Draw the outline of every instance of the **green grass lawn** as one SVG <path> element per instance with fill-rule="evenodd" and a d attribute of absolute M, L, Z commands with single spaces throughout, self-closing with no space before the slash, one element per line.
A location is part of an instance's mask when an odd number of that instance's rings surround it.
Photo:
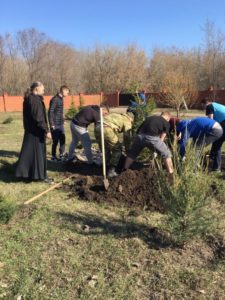
<path fill-rule="evenodd" d="M 0 225 L 0 299 L 35 299 L 39 300 L 50 299 L 81 299 L 85 300 L 132 299 L 224 299 L 225 283 L 224 279 L 225 269 L 225 262 L 224 257 L 218 254 L 219 248 L 214 248 L 204 239 L 197 239 L 190 242 L 183 248 L 170 247 L 160 243 L 153 237 L 156 229 L 163 221 L 163 214 L 137 210 L 135 214 L 132 209 L 79 200 L 62 189 L 55 190 L 47 194 L 29 206 L 21 205 L 29 198 L 46 189 L 46 185 L 42 183 L 32 183 L 28 184 L 14 181 L 14 166 L 22 143 L 23 131 L 21 113 L 0 113 L 0 193 L 9 200 L 17 204 L 19 208 L 8 224 Z M 58 181 L 64 178 L 65 167 L 61 164 L 57 164 L 59 169 L 51 165 L 48 175 Z M 215 199 L 217 209 L 224 210 L 225 204 L 223 193 L 223 179 L 215 176 L 214 180 L 220 184 L 221 188 L 218 199 Z M 69 123 L 66 124 L 67 148 L 70 142 Z M 3 125 L 2 122 L 9 116 L 13 117 L 13 123 Z M 50 156 L 50 145 L 48 145 L 48 156 Z M 220 234 L 225 236 L 224 231 L 220 229 Z M 225 225 L 222 219 L 220 228 Z"/>

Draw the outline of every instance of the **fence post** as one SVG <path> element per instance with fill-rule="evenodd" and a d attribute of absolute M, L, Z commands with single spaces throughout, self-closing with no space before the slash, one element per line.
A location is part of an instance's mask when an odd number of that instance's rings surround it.
<path fill-rule="evenodd" d="M 83 96 L 83 93 L 79 93 L 79 107 L 80 107 L 84 106 L 85 102 L 85 100 Z"/>
<path fill-rule="evenodd" d="M 102 104 L 103 100 L 103 92 L 100 92 L 100 106 Z"/>
<path fill-rule="evenodd" d="M 116 106 L 119 107 L 119 99 L 120 91 L 116 91 Z"/>

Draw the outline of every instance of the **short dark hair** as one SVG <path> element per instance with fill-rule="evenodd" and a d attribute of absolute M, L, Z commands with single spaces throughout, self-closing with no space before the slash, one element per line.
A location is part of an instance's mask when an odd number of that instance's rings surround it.
<path fill-rule="evenodd" d="M 25 98 L 29 96 L 36 88 L 43 85 L 42 82 L 38 81 L 34 82 L 33 82 L 29 88 L 28 88 L 24 94 L 24 96 Z"/>
<path fill-rule="evenodd" d="M 102 102 L 100 106 L 101 107 L 107 110 L 108 113 L 109 111 L 109 105 L 107 103 L 103 102 Z"/>
<path fill-rule="evenodd" d="M 44 85 L 39 81 L 32 83 L 32 85 L 30 87 L 31 92 L 32 92 L 38 87 Z"/>
<path fill-rule="evenodd" d="M 60 93 L 64 91 L 62 90 L 68 90 L 70 93 L 70 90 L 68 86 L 66 85 L 62 85 L 60 88 Z"/>
<path fill-rule="evenodd" d="M 206 97 L 202 99 L 201 102 L 203 104 L 205 104 L 209 102 L 213 102 L 207 97 Z"/>

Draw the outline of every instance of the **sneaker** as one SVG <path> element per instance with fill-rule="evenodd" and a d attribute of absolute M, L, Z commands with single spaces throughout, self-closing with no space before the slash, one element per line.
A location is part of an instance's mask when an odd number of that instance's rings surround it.
<path fill-rule="evenodd" d="M 55 179 L 51 178 L 48 177 L 44 179 L 43 182 L 49 184 L 54 184 L 54 180 Z"/>
<path fill-rule="evenodd" d="M 113 167 L 109 169 L 108 173 L 108 177 L 110 178 L 118 176 L 118 174 L 115 170 L 115 167 Z"/>
<path fill-rule="evenodd" d="M 54 179 L 52 178 L 47 177 L 44 179 L 38 180 L 36 181 L 44 183 L 49 184 L 54 184 Z"/>
<path fill-rule="evenodd" d="M 76 153 L 75 155 L 76 159 L 77 159 L 81 162 L 86 162 L 87 163 L 88 162 L 86 156 L 84 154 Z"/>
<path fill-rule="evenodd" d="M 67 160 L 68 156 L 68 153 L 66 152 L 62 154 L 60 154 L 60 160 L 65 161 L 63 160 Z"/>
<path fill-rule="evenodd" d="M 219 173 L 223 172 L 220 170 L 222 169 L 211 169 L 210 172 Z"/>

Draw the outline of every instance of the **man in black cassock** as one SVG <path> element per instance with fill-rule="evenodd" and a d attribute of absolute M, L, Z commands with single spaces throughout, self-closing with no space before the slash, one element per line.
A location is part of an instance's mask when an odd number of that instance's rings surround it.
<path fill-rule="evenodd" d="M 19 160 L 16 169 L 15 177 L 33 181 L 39 180 L 49 182 L 49 179 L 47 178 L 46 165 L 46 137 L 51 139 L 51 135 L 48 128 L 45 105 L 43 100 L 44 88 L 43 84 L 39 82 L 36 82 L 31 85 L 30 92 L 25 95 L 23 105 L 23 115 L 24 135 L 22 147 L 20 154 Z"/>

